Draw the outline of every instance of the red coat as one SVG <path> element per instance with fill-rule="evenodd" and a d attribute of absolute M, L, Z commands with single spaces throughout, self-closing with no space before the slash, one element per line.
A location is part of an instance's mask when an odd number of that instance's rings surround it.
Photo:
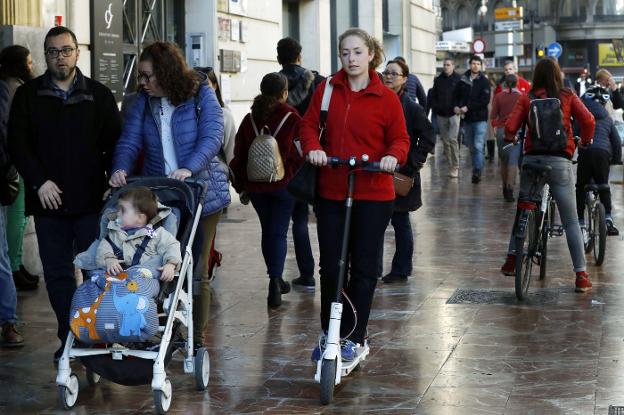
<path fill-rule="evenodd" d="M 247 180 L 247 164 L 249 147 L 256 136 L 250 118 L 250 113 L 245 116 L 236 134 L 234 152 L 234 157 L 230 163 L 230 167 L 234 175 L 233 186 L 239 192 L 245 190 L 251 192 L 270 192 L 285 188 L 292 177 L 303 162 L 302 157 L 298 154 L 294 141 L 298 134 L 300 119 L 297 110 L 284 103 L 277 105 L 269 120 L 261 125 L 256 120 L 256 125 L 259 129 L 266 125 L 269 129 L 273 133 L 283 118 L 288 112 L 292 113 L 281 128 L 276 138 L 283 161 L 286 174 L 282 180 L 270 183 L 260 182 L 251 182 Z"/>
<path fill-rule="evenodd" d="M 516 88 L 523 94 L 528 94 L 531 88 L 531 86 L 527 80 L 520 76 L 521 75 L 515 74 L 518 79 L 517 87 Z M 495 97 L 498 93 L 502 92 L 502 83 L 499 83 L 495 89 L 494 94 Z"/>
<path fill-rule="evenodd" d="M 328 111 L 327 126 L 324 149 L 319 142 L 319 119 L 321 102 L 326 80 L 317 87 L 308 110 L 301 121 L 300 132 L 301 140 L 305 156 L 312 150 L 323 150 L 330 156 L 345 158 L 352 156 L 360 157 L 364 154 L 369 155 L 371 161 L 377 161 L 387 155 L 394 156 L 401 165 L 405 163 L 410 143 L 402 107 L 397 94 L 383 85 L 375 71 L 369 71 L 370 84 L 360 92 L 352 92 L 345 71 L 341 70 L 333 76 L 331 83 L 334 87 Z M 356 176 L 354 196 L 356 200 L 366 200 L 387 201 L 395 198 L 392 176 L 388 174 L 360 172 Z M 318 181 L 320 197 L 332 200 L 344 200 L 346 196 L 348 168 L 343 166 L 335 168 L 325 167 L 320 169 Z"/>
<path fill-rule="evenodd" d="M 581 143 L 588 145 L 590 144 L 594 135 L 595 124 L 595 120 L 593 116 L 582 102 L 571 89 L 561 89 L 560 98 L 563 114 L 563 123 L 568 135 L 568 145 L 566 151 L 561 156 L 571 159 L 575 150 L 575 146 L 571 121 L 571 117 L 575 118 L 581 128 Z M 528 95 L 522 95 L 517 102 L 505 125 L 505 133 L 507 141 L 511 141 L 518 130 L 526 123 L 528 124 L 529 116 L 530 99 Z M 531 132 L 529 127 L 525 136 L 524 151 L 525 154 L 532 154 L 532 149 Z M 538 89 L 532 93 L 539 98 L 548 98 L 544 89 Z"/>

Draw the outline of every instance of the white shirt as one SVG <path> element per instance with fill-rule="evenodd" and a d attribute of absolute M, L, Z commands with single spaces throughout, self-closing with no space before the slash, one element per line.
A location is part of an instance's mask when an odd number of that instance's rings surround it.
<path fill-rule="evenodd" d="M 161 140 L 162 144 L 165 168 L 165 173 L 167 176 L 172 172 L 178 169 L 178 165 L 176 155 L 171 123 L 172 119 L 172 115 L 175 108 L 166 97 L 161 97 L 160 108 L 161 118 Z"/>

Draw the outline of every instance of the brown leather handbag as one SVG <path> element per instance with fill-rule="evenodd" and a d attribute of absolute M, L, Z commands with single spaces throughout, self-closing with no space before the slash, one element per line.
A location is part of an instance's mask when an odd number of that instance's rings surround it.
<path fill-rule="evenodd" d="M 414 184 L 414 178 L 408 176 L 400 173 L 396 172 L 393 177 L 394 186 L 396 195 L 401 196 L 406 196 L 412 188 Z"/>

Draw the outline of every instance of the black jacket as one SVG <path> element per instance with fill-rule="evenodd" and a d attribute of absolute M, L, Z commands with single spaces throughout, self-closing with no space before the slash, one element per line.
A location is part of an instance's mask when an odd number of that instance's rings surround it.
<path fill-rule="evenodd" d="M 102 206 L 102 197 L 107 187 L 107 181 L 113 149 L 121 131 L 120 115 L 113 95 L 105 86 L 84 76 L 77 69 L 77 79 L 74 89 L 65 101 L 54 92 L 51 77 L 47 73 L 19 87 L 13 100 L 8 127 L 9 152 L 15 165 L 25 181 L 27 214 L 64 216 L 99 212 Z M 36 192 L 47 180 L 51 180 L 60 188 L 62 204 L 58 210 L 43 209 Z"/>
<path fill-rule="evenodd" d="M 306 69 L 296 64 L 286 64 L 280 72 L 287 77 L 289 93 L 287 103 L 296 109 L 302 118 L 305 113 L 310 103 L 311 98 L 316 88 L 325 78 L 318 74 L 317 72 Z"/>
<path fill-rule="evenodd" d="M 461 78 L 457 84 L 455 90 L 455 106 L 460 107 L 467 106 L 469 111 L 465 114 L 464 121 L 469 122 L 488 121 L 488 105 L 490 100 L 491 88 L 488 80 L 482 71 L 473 81 L 470 78 L 471 71 L 469 69 Z"/>
<path fill-rule="evenodd" d="M 611 100 L 613 105 L 613 109 L 624 109 L 624 99 L 621 92 L 619 88 L 611 91 Z"/>
<path fill-rule="evenodd" d="M 401 168 L 400 173 L 414 178 L 414 184 L 411 190 L 405 197 L 397 196 L 395 200 L 394 210 L 401 212 L 417 210 L 422 205 L 421 194 L 421 187 L 419 170 L 425 162 L 428 155 L 435 145 L 435 137 L 433 128 L 427 117 L 423 108 L 410 99 L 406 93 L 401 93 L 400 98 L 406 121 L 406 128 L 410 138 L 410 148 L 408 155 L 406 164 Z"/>
<path fill-rule="evenodd" d="M 595 130 L 592 144 L 586 149 L 579 148 L 579 155 L 588 150 L 598 150 L 607 152 L 610 156 L 611 160 L 611 164 L 620 164 L 622 157 L 621 140 L 613 121 L 608 112 L 601 104 L 591 99 L 583 99 L 583 102 L 594 117 L 596 122 Z"/>
<path fill-rule="evenodd" d="M 455 72 L 449 76 L 443 72 L 435 78 L 432 90 L 430 106 L 434 115 L 437 115 L 447 117 L 454 115 L 455 100 L 454 97 L 455 88 L 460 80 L 461 76 Z"/>

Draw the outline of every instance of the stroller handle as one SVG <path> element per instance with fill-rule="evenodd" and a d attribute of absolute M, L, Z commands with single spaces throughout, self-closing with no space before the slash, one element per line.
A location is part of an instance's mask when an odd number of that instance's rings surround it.
<path fill-rule="evenodd" d="M 203 205 L 206 195 L 208 187 L 207 180 L 190 177 L 183 180 L 184 183 L 192 187 L 197 187 L 201 188 L 200 199 L 200 204 Z M 129 176 L 125 178 L 127 185 L 135 183 L 144 180 L 148 181 L 151 180 L 178 180 L 165 176 Z"/>

